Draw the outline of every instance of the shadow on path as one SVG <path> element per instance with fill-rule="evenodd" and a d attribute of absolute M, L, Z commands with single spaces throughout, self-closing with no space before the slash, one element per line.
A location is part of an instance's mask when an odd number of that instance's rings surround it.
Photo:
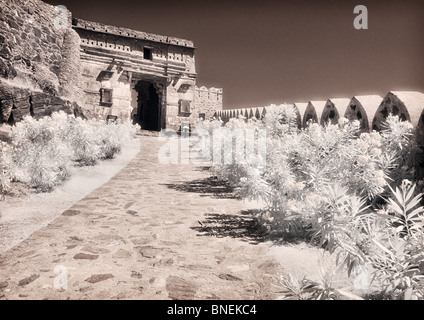
<path fill-rule="evenodd" d="M 197 193 L 201 194 L 202 197 L 210 197 L 222 199 L 238 199 L 238 197 L 234 194 L 233 189 L 229 184 L 215 177 L 210 177 L 203 179 L 199 179 L 181 183 L 169 184 L 164 184 L 169 188 L 179 191 Z"/>
<path fill-rule="evenodd" d="M 237 238 L 250 243 L 255 244 L 269 240 L 268 234 L 258 222 L 254 216 L 259 210 L 246 210 L 237 215 L 219 214 L 213 213 L 207 214 L 205 219 L 202 221 L 198 221 L 199 226 L 190 228 L 200 233 L 197 236 L 205 236 L 226 237 Z"/>
<path fill-rule="evenodd" d="M 259 221 L 257 217 L 263 212 L 259 209 L 242 210 L 237 214 L 229 214 L 207 213 L 205 219 L 198 222 L 198 226 L 190 228 L 198 232 L 198 236 L 227 237 L 235 238 L 253 244 L 270 241 L 275 244 L 292 243 L 297 243 L 304 240 L 295 234 L 288 234 L 275 231 L 271 231 Z M 207 178 L 172 184 L 164 184 L 169 188 L 179 191 L 186 192 L 199 193 L 201 197 L 209 197 L 219 199 L 242 199 L 235 195 L 232 187 L 226 182 L 221 180 L 213 176 Z M 202 167 L 198 170 L 209 171 L 209 167 Z"/>
<path fill-rule="evenodd" d="M 242 210 L 238 215 L 220 214 L 212 213 L 206 214 L 206 218 L 202 221 L 198 221 L 199 226 L 191 227 L 191 229 L 197 231 L 199 236 L 214 236 L 219 238 L 230 237 L 253 244 L 258 244 L 264 242 L 270 242 L 274 245 L 297 244 L 307 242 L 311 243 L 306 234 L 296 233 L 279 232 L 278 230 L 271 231 L 256 218 L 262 212 L 260 209 Z M 313 242 L 312 244 L 318 245 L 317 243 Z"/>

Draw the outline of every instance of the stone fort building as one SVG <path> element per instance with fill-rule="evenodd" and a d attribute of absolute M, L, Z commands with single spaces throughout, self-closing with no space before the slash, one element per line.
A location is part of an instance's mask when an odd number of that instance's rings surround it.
<path fill-rule="evenodd" d="M 115 115 L 122 119 L 132 119 L 144 129 L 153 130 L 160 130 L 168 127 L 177 128 L 183 120 L 192 122 L 199 117 L 206 118 L 211 118 L 216 111 L 222 109 L 222 89 L 198 87 L 196 85 L 195 48 L 192 41 L 99 24 L 73 18 L 72 23 L 73 29 L 78 33 L 81 39 L 81 51 L 82 85 L 84 92 L 84 103 L 85 107 L 104 118 L 108 115 Z"/>
<path fill-rule="evenodd" d="M 193 123 L 200 117 L 204 119 L 211 119 L 217 110 L 222 110 L 222 89 L 201 87 L 196 86 L 195 46 L 192 41 L 122 28 L 83 20 L 76 18 L 64 7 L 56 7 L 37 0 L 0 0 L 0 123 L 15 123 L 27 115 L 39 118 L 60 110 L 77 115 L 105 119 L 109 116 L 116 116 L 122 120 L 131 120 L 141 125 L 143 129 L 159 131 L 166 128 L 177 130 L 183 121 Z"/>

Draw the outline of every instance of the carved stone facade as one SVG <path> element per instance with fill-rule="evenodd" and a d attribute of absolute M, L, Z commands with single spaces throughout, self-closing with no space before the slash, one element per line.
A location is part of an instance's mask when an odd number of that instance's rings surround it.
<path fill-rule="evenodd" d="M 73 28 L 79 35 L 81 39 L 81 52 L 82 86 L 84 90 L 84 106 L 94 114 L 103 119 L 110 115 L 118 116 L 122 120 L 132 119 L 135 123 L 139 123 L 143 129 L 158 131 L 165 128 L 178 129 L 183 120 L 193 122 L 200 116 L 204 115 L 208 118 L 212 117 L 216 110 L 222 110 L 222 89 L 196 88 L 195 50 L 193 42 L 187 40 L 145 33 L 128 29 L 109 26 L 73 18 Z"/>

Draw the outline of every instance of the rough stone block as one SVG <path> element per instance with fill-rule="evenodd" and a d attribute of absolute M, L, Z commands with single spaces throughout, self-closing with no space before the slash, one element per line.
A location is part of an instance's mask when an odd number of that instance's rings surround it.
<path fill-rule="evenodd" d="M 0 50 L 0 56 L 6 59 L 10 59 L 12 55 L 11 49 L 10 49 L 8 45 L 4 44 L 3 44 Z"/>
<path fill-rule="evenodd" d="M 42 34 L 40 29 L 39 29 L 35 27 L 33 27 L 33 31 L 32 29 L 34 35 L 36 38 L 40 38 Z"/>
<path fill-rule="evenodd" d="M 53 72 L 55 75 L 59 77 L 60 73 L 60 66 L 56 65 L 51 65 L 53 66 L 50 66 L 49 70 Z"/>
<path fill-rule="evenodd" d="M 85 281 L 93 284 L 99 282 L 109 279 L 110 279 L 114 277 L 112 274 L 95 274 L 90 277 L 86 279 L 85 280 Z"/>
<path fill-rule="evenodd" d="M 55 85 L 50 81 L 46 79 L 42 79 L 37 82 L 39 86 L 43 91 L 44 92 L 54 96 L 57 95 L 57 91 Z"/>
<path fill-rule="evenodd" d="M 13 106 L 12 100 L 7 100 L 1 101 L 0 99 L 0 123 L 7 123 L 10 117 Z"/>
<path fill-rule="evenodd" d="M 15 69 L 10 62 L 1 58 L 0 59 L 0 76 L 4 78 L 11 79 L 15 78 L 17 74 L 16 70 Z"/>
<path fill-rule="evenodd" d="M 30 276 L 19 281 L 18 285 L 21 286 L 25 286 L 29 284 L 39 278 L 41 276 L 38 274 L 34 274 Z"/>
<path fill-rule="evenodd" d="M 20 27 L 20 26 L 15 20 L 11 19 L 7 21 L 9 22 L 8 23 L 11 28 L 15 29 L 19 29 Z"/>

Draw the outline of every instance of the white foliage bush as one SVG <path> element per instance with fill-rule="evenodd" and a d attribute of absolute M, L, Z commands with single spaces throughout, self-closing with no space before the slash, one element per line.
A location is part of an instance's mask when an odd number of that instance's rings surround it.
<path fill-rule="evenodd" d="M 63 124 L 59 121 L 55 121 L 49 117 L 45 117 L 37 121 L 31 117 L 27 117 L 21 122 L 17 123 L 12 132 L 12 142 L 14 149 L 13 155 L 14 161 L 14 168 L 13 172 L 14 180 L 27 184 L 42 191 L 48 191 L 60 184 L 69 177 L 69 169 L 71 162 L 71 151 L 66 142 L 63 141 L 62 132 Z"/>
<path fill-rule="evenodd" d="M 130 141 L 134 136 L 139 126 L 128 123 L 117 123 L 95 120 L 85 120 L 60 112 L 38 120 L 31 117 L 26 117 L 13 128 L 12 135 L 12 143 L 7 153 L 12 158 L 8 163 L 2 153 L 1 162 L 2 168 L 8 168 L 10 179 L 24 183 L 40 191 L 49 191 L 70 177 L 70 166 L 74 163 L 81 165 L 93 165 L 104 159 L 112 158 L 120 151 L 122 146 Z"/>
<path fill-rule="evenodd" d="M 104 121 L 100 120 L 91 120 L 85 121 L 81 119 L 76 119 L 70 123 L 72 127 L 71 136 L 69 142 L 72 148 L 74 156 L 74 160 L 79 162 L 82 165 L 93 165 L 102 159 L 112 158 L 116 152 L 119 152 L 121 147 L 117 129 L 118 125 L 108 124 Z"/>
<path fill-rule="evenodd" d="M 263 121 L 250 120 L 246 123 L 244 118 L 232 119 L 224 126 L 233 128 L 266 129 L 266 170 L 259 170 L 257 161 L 248 161 L 229 164 L 215 163 L 214 170 L 220 177 L 228 181 L 242 198 L 261 199 L 266 203 L 260 221 L 271 230 L 282 236 L 293 235 L 307 239 L 337 255 L 340 266 L 345 267 L 349 274 L 358 266 L 370 266 L 380 286 L 380 293 L 392 299 L 424 299 L 424 246 L 423 241 L 424 209 L 421 205 L 421 194 L 416 193 L 416 185 L 404 179 L 416 181 L 422 178 L 417 170 L 422 159 L 422 152 L 417 146 L 412 135 L 412 124 L 402 121 L 396 116 L 388 116 L 381 132 L 364 133 L 360 134 L 358 121 L 350 122 L 343 118 L 335 125 L 321 126 L 312 122 L 306 129 L 298 130 L 296 112 L 290 105 L 268 107 Z M 215 128 L 217 123 L 209 125 Z"/>

